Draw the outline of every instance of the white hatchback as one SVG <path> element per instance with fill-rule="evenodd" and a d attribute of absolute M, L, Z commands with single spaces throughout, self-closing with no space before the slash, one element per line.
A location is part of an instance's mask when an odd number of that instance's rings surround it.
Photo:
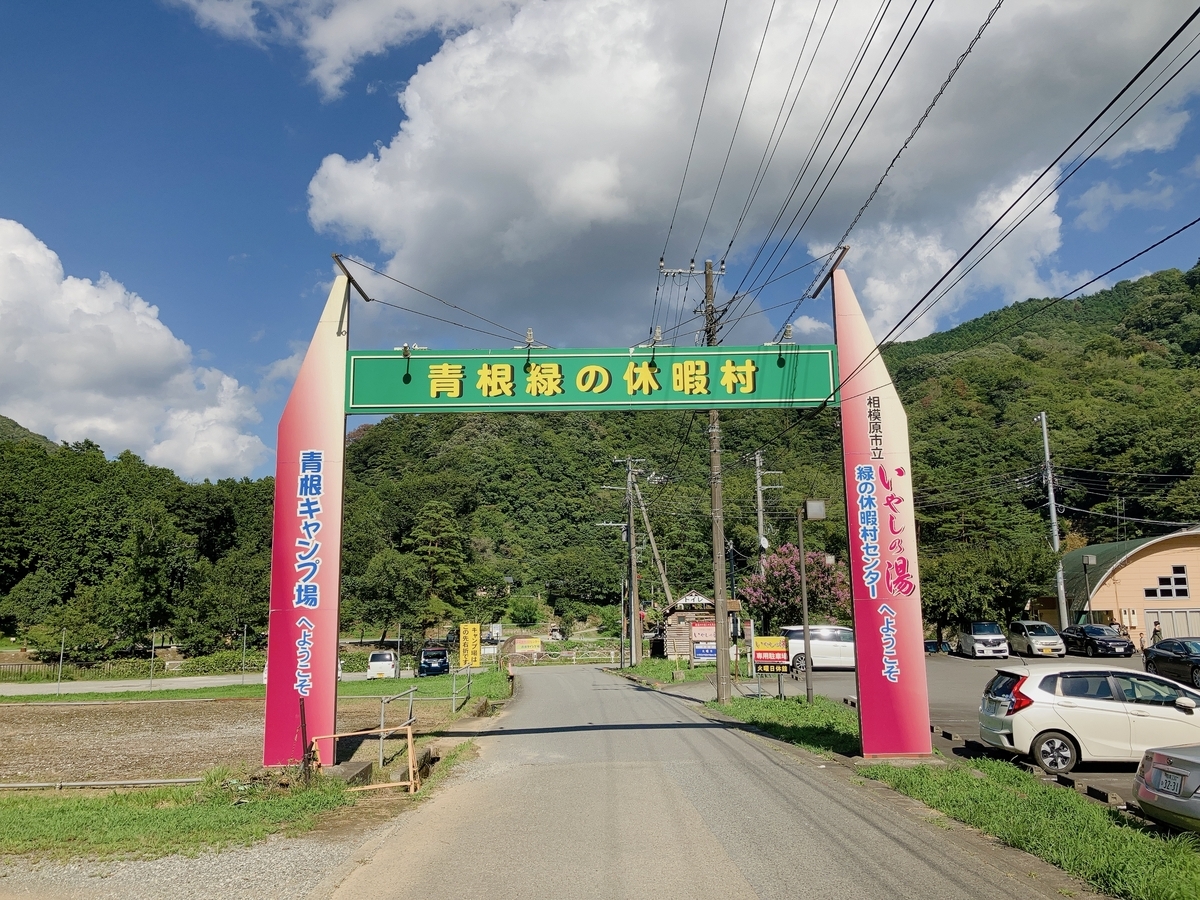
<path fill-rule="evenodd" d="M 979 711 L 980 738 L 986 745 L 1032 758 L 1044 771 L 1053 774 L 1069 772 L 1080 760 L 1138 762 L 1148 748 L 1200 743 L 1200 693 L 1164 678 L 1132 670 L 1049 662 L 1033 668 L 1018 666 L 1000 668 L 985 688 Z"/>
<path fill-rule="evenodd" d="M 1009 655 L 1009 646 L 998 624 L 990 621 L 975 621 L 965 624 L 959 629 L 958 642 L 959 653 L 977 658 L 984 657 L 996 657 L 1006 659 Z"/>

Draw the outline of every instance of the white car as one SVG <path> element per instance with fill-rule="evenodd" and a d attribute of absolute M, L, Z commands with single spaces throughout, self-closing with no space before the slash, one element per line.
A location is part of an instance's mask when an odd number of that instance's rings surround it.
<path fill-rule="evenodd" d="M 1013 655 L 1044 656 L 1053 656 L 1061 658 L 1066 656 L 1066 647 L 1061 637 L 1055 629 L 1046 623 L 1035 620 L 1016 620 L 1009 625 L 1009 644 Z"/>
<path fill-rule="evenodd" d="M 960 654 L 976 658 L 987 657 L 1006 659 L 1009 655 L 1008 643 L 998 624 L 990 621 L 973 621 L 962 626 L 959 631 L 958 648 Z"/>
<path fill-rule="evenodd" d="M 1148 748 L 1200 743 L 1200 693 L 1162 677 L 1126 669 L 1071 663 L 1045 663 L 1032 668 L 1016 665 L 999 669 L 985 688 L 979 711 L 980 738 L 984 743 L 1001 750 L 1031 757 L 1044 771 L 1054 774 L 1070 772 L 1080 760 L 1139 762 Z"/>
<path fill-rule="evenodd" d="M 844 668 L 853 669 L 856 664 L 856 658 L 853 630 L 847 627 L 830 625 L 813 625 L 810 640 L 813 668 Z M 806 667 L 804 644 L 804 625 L 782 627 L 779 634 L 787 638 L 789 657 L 793 671 L 802 673 Z"/>
<path fill-rule="evenodd" d="M 386 678 L 395 678 L 398 676 L 396 658 L 394 651 L 372 651 L 368 658 L 367 679 Z"/>

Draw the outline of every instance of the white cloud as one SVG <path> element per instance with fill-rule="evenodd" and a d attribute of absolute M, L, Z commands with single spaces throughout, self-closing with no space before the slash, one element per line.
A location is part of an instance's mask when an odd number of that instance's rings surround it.
<path fill-rule="evenodd" d="M 56 440 L 92 439 L 110 452 L 130 448 L 152 463 L 170 467 L 186 478 L 248 475 L 269 453 L 259 438 L 244 429 L 260 419 L 251 391 L 218 369 L 194 366 L 191 349 L 158 319 L 158 309 L 105 274 L 95 281 L 65 275 L 59 257 L 20 223 L 0 218 L 0 413 Z"/>
<path fill-rule="evenodd" d="M 832 326 L 825 322 L 819 320 L 807 315 L 802 315 L 797 318 L 793 324 L 795 329 L 799 334 L 808 336 L 832 334 Z"/>
<path fill-rule="evenodd" d="M 328 96 L 343 90 L 358 60 L 434 30 L 447 36 L 437 53 L 409 78 L 399 98 L 405 117 L 397 134 L 358 156 L 329 155 L 311 180 L 309 216 L 317 230 L 377 242 L 389 274 L 556 343 L 625 344 L 647 336 L 657 260 L 679 187 L 722 4 L 709 0 L 678 6 L 645 0 L 540 3 L 307 0 L 255 0 L 248 38 L 292 41 L 309 55 L 312 76 Z M 852 273 L 876 326 L 894 320 L 902 305 L 928 288 L 1029 176 L 1046 165 L 1191 11 L 1182 0 L 1152 4 L 1097 0 L 1068 4 L 1010 0 L 992 24 L 853 235 Z M 770 5 L 766 0 L 747 0 L 727 19 L 666 263 L 677 266 L 722 256 L 749 189 L 810 22 L 816 0 L 777 5 L 732 155 L 703 240 L 699 240 Z M 936 5 L 878 107 L 801 236 L 796 248 L 828 246 L 841 234 L 992 5 L 984 0 Z M 840 4 L 729 262 L 731 290 L 790 188 L 874 11 L 874 4 Z M 997 290 L 1007 301 L 1050 291 L 1068 276 L 1053 272 L 1063 222 L 1049 202 L 921 324 L 932 331 L 972 293 Z M 1196 89 L 1200 73 L 1187 72 L 1104 152 L 1117 162 L 1174 146 L 1188 117 L 1179 107 Z M 480 339 L 374 309 L 358 319 L 399 342 L 479 344 Z M 881 34 L 796 196 L 804 197 L 904 12 L 895 6 L 885 20 Z M 756 299 L 765 308 L 795 296 L 807 283 L 803 273 Z M 378 296 L 441 312 L 431 301 L 380 283 Z M 678 291 L 666 323 L 696 298 Z M 743 335 L 752 323 L 774 332 L 761 315 L 738 325 Z"/>
<path fill-rule="evenodd" d="M 1106 227 L 1115 213 L 1128 208 L 1139 209 L 1169 209 L 1173 204 L 1174 190 L 1172 185 L 1166 184 L 1156 187 L 1164 180 L 1153 171 L 1149 177 L 1150 188 L 1124 191 L 1110 179 L 1096 183 L 1070 205 L 1083 209 L 1075 220 L 1075 224 L 1093 231 L 1100 231 Z"/>

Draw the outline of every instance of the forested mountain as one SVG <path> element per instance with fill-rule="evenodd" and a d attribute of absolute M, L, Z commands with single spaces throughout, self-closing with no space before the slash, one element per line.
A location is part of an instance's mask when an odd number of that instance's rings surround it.
<path fill-rule="evenodd" d="M 1008 616 L 1033 595 L 1048 592 L 1053 563 L 1048 537 L 1039 411 L 1046 410 L 1068 546 L 1166 531 L 1200 519 L 1200 445 L 1200 264 L 1188 272 L 1168 270 L 1071 302 L 1030 299 L 941 333 L 885 349 L 910 416 L 927 617 L 944 623 L 965 615 Z M 672 589 L 711 590 L 707 416 L 688 413 L 398 416 L 356 429 L 348 437 L 343 620 L 410 629 L 463 616 L 488 622 L 516 596 L 540 596 L 568 617 L 618 599 L 624 561 L 620 529 L 606 524 L 624 520 L 625 457 L 634 457 Z M 11 439 L 8 427 L 0 435 L 0 627 L 43 637 L 67 627 L 80 654 L 109 655 L 129 651 L 157 626 L 192 650 L 214 649 L 240 634 L 241 625 L 265 628 L 272 479 L 189 484 L 126 453 L 110 461 L 90 442 L 51 449 L 44 442 Z M 768 532 L 773 547 L 795 538 L 795 510 L 804 497 L 829 498 L 831 519 L 806 527 L 806 548 L 845 556 L 837 412 L 761 410 L 722 414 L 726 512 L 736 576 L 743 579 L 756 565 L 753 450 L 762 448 L 768 483 Z M 642 596 L 662 599 L 649 551 L 641 554 Z"/>

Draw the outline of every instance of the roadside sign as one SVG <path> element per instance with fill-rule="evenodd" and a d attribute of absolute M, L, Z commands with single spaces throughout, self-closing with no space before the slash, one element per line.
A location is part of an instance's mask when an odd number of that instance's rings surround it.
<path fill-rule="evenodd" d="M 479 623 L 462 623 L 459 628 L 460 633 L 459 648 L 459 668 L 472 667 L 479 667 L 481 663 L 481 650 L 480 627 Z"/>
<path fill-rule="evenodd" d="M 715 662 L 717 658 L 716 642 L 693 642 L 693 659 L 697 661 L 711 662 Z"/>
<path fill-rule="evenodd" d="M 703 621 L 691 623 L 691 638 L 693 642 L 716 642 L 716 625 L 715 621 Z"/>
<path fill-rule="evenodd" d="M 753 659 L 756 671 L 763 674 L 772 673 L 786 674 L 789 670 L 787 638 L 779 636 L 755 636 L 753 640 Z"/>
<path fill-rule="evenodd" d="M 526 653 L 533 654 L 542 652 L 542 640 L 539 638 L 515 638 L 513 653 Z"/>

